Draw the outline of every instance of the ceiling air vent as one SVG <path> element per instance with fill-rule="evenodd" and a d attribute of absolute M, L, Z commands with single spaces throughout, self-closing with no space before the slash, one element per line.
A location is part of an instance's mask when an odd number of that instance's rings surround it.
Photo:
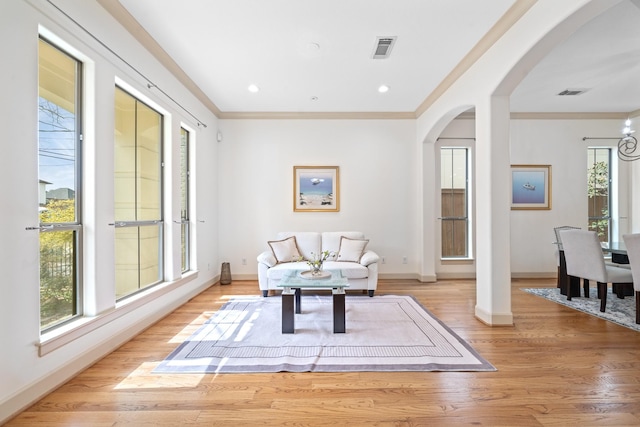
<path fill-rule="evenodd" d="M 390 37 L 377 37 L 372 58 L 375 59 L 384 59 L 388 58 L 395 43 L 397 37 L 394 36 Z"/>
<path fill-rule="evenodd" d="M 557 94 L 560 96 L 574 96 L 579 95 L 587 91 L 587 89 L 567 89 Z"/>

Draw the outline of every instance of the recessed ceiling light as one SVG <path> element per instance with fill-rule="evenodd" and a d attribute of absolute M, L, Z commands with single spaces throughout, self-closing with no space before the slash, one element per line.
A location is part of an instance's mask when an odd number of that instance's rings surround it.
<path fill-rule="evenodd" d="M 385 85 L 381 85 L 380 87 L 379 85 L 378 91 L 381 93 L 385 93 L 389 91 L 389 86 Z"/>
<path fill-rule="evenodd" d="M 318 97 L 317 96 L 313 96 L 309 99 L 311 99 L 311 101 L 317 101 L 318 99 Z"/>
<path fill-rule="evenodd" d="M 257 85 L 253 84 L 252 84 L 247 87 L 248 91 L 255 93 L 259 91 L 259 87 Z"/>

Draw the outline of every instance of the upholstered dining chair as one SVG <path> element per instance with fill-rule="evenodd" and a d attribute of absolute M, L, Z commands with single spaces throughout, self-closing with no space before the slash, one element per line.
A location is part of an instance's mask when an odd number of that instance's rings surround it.
<path fill-rule="evenodd" d="M 640 233 L 628 234 L 623 236 L 632 273 L 636 307 L 636 324 L 640 324 Z"/>
<path fill-rule="evenodd" d="M 592 280 L 597 282 L 598 290 L 598 294 L 601 299 L 600 311 L 605 312 L 607 294 L 607 284 L 611 283 L 615 285 L 631 284 L 633 282 L 631 271 L 627 269 L 605 264 L 601 245 L 595 231 L 579 230 L 563 230 L 561 233 L 568 275 L 578 277 L 584 280 Z M 567 286 L 567 300 L 571 300 L 571 286 Z M 585 293 L 588 297 L 588 286 Z"/>
<path fill-rule="evenodd" d="M 561 293 L 564 294 L 567 286 L 573 286 L 573 292 L 579 292 L 579 278 L 569 278 L 566 271 L 566 263 L 564 253 L 564 249 L 562 244 L 561 231 L 572 229 L 580 229 L 580 227 L 568 226 L 561 226 L 557 227 L 554 227 L 556 251 L 557 269 L 557 287 L 561 289 Z M 589 296 L 588 287 L 589 289 L 589 283 L 587 279 L 583 284 L 585 291 L 585 297 Z M 566 281 L 572 282 L 567 285 Z"/>

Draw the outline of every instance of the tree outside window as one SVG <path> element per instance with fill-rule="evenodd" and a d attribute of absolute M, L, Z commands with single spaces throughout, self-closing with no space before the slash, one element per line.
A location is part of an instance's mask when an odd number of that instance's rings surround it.
<path fill-rule="evenodd" d="M 601 242 L 610 242 L 611 221 L 610 212 L 610 166 L 611 150 L 608 148 L 589 148 L 588 156 L 589 160 L 588 175 L 588 202 L 589 230 L 596 231 Z"/>

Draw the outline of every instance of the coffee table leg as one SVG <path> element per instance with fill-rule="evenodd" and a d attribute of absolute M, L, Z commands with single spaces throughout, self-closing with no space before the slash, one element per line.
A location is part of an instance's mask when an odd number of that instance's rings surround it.
<path fill-rule="evenodd" d="M 301 289 L 299 288 L 295 288 L 295 313 L 300 314 L 301 312 Z"/>
<path fill-rule="evenodd" d="M 289 292 L 283 291 L 281 296 L 282 306 L 282 333 L 290 334 L 294 333 L 295 327 L 294 300 L 295 292 Z"/>
<path fill-rule="evenodd" d="M 333 295 L 333 313 L 334 333 L 346 333 L 345 310 L 345 293 L 344 289 L 333 289 L 332 293 Z"/>

